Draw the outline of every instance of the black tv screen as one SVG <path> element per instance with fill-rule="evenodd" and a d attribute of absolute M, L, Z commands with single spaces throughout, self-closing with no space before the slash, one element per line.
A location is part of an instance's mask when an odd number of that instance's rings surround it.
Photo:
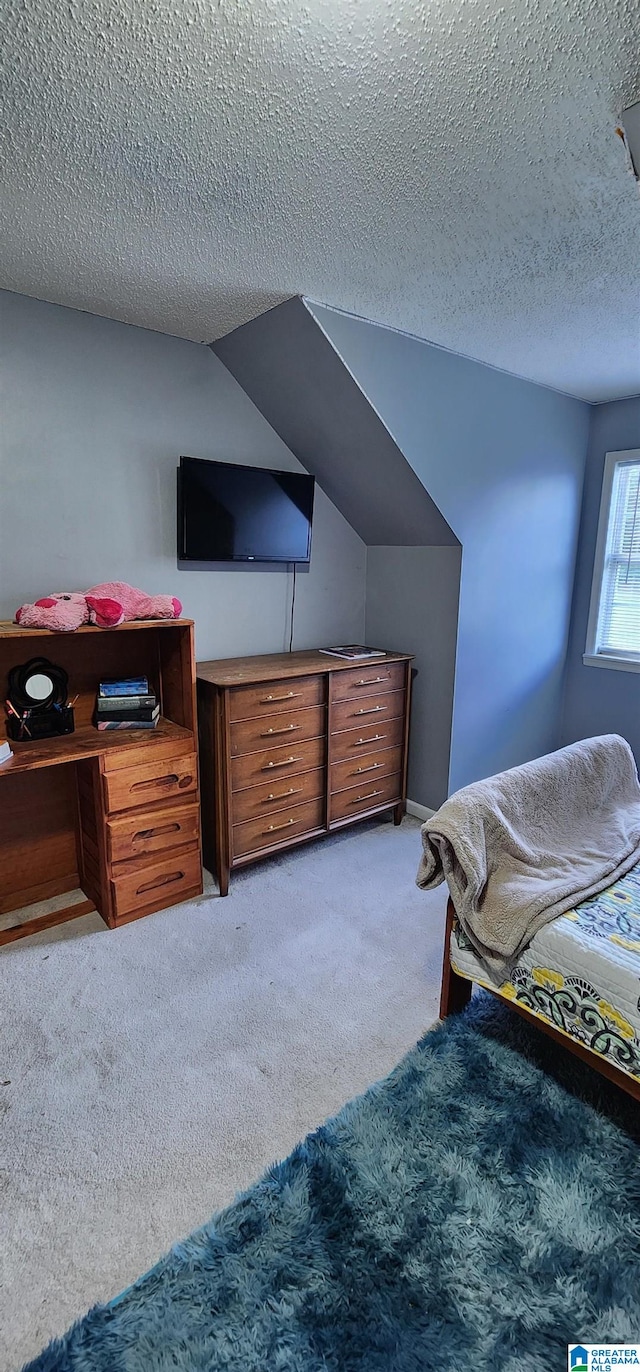
<path fill-rule="evenodd" d="M 181 456 L 178 477 L 178 558 L 183 561 L 212 562 L 228 561 L 309 562 L 315 479 L 307 474 L 277 471 Z"/>

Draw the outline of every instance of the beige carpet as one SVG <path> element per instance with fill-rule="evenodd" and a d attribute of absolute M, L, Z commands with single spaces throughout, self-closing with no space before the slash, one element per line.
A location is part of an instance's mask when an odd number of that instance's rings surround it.
<path fill-rule="evenodd" d="M 0 1368 L 12 1372 L 95 1302 L 108 1299 L 143 1272 L 178 1238 L 202 1223 L 344 1102 L 390 1070 L 436 1016 L 445 910 L 445 892 L 422 893 L 413 884 L 420 852 L 419 822 L 407 817 L 400 828 L 378 820 L 234 875 L 228 899 L 220 900 L 211 882 L 202 898 L 109 933 L 95 914 L 0 949 Z"/>

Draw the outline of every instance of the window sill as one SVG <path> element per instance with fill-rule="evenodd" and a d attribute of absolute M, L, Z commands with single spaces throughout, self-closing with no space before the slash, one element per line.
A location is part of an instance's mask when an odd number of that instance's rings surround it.
<path fill-rule="evenodd" d="M 634 660 L 626 659 L 600 654 L 597 655 L 585 653 L 582 660 L 584 665 L 592 667 L 605 668 L 635 673 L 640 672 L 640 660 Z"/>

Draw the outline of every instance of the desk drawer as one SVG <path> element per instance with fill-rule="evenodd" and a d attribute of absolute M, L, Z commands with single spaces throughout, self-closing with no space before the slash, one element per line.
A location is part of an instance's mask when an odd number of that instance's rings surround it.
<path fill-rule="evenodd" d="M 397 747 L 353 757 L 343 762 L 334 763 L 331 767 L 330 790 L 336 792 L 355 786 L 368 788 L 365 783 L 371 782 L 374 787 L 382 777 L 386 777 L 401 770 L 402 749 Z"/>
<path fill-rule="evenodd" d="M 232 788 L 233 792 L 267 781 L 272 784 L 291 775 L 323 767 L 325 759 L 325 740 L 323 736 L 301 743 L 291 741 L 283 746 L 233 758 L 231 762 Z"/>
<path fill-rule="evenodd" d="M 148 914 L 152 908 L 159 909 L 178 903 L 191 895 L 200 893 L 202 886 L 202 875 L 200 853 L 198 847 L 166 856 L 154 862 L 131 864 L 128 869 L 122 868 L 117 874 L 112 876 L 110 884 L 114 911 L 116 919 L 142 910 Z"/>
<path fill-rule="evenodd" d="M 264 682 L 259 685 L 232 688 L 229 693 L 229 716 L 231 721 L 247 719 L 299 708 L 322 704 L 324 700 L 324 676 L 310 676 L 309 677 L 291 678 L 273 682 Z"/>
<path fill-rule="evenodd" d="M 331 708 L 331 732 L 350 729 L 360 724 L 368 726 L 402 716 L 405 705 L 405 691 L 390 691 L 383 694 L 372 695 L 363 699 L 359 698 L 351 699 L 336 703 Z"/>
<path fill-rule="evenodd" d="M 115 863 L 126 861 L 155 853 L 161 854 L 170 849 L 199 842 L 200 826 L 200 812 L 197 803 L 182 805 L 176 801 L 164 806 L 158 806 L 152 810 L 137 811 L 131 814 L 107 820 L 107 854 L 110 862 Z"/>
<path fill-rule="evenodd" d="M 329 822 L 347 818 L 380 806 L 386 803 L 391 804 L 401 799 L 402 778 L 400 771 L 379 781 L 363 779 L 362 784 L 334 794 L 329 799 Z"/>
<path fill-rule="evenodd" d="M 353 757 L 358 757 L 384 749 L 399 747 L 403 743 L 404 729 L 404 719 L 399 717 L 393 720 L 375 723 L 355 729 L 348 730 L 332 735 L 331 744 L 331 755 L 334 763 Z"/>
<path fill-rule="evenodd" d="M 271 847 L 289 839 L 307 834 L 317 829 L 324 829 L 325 802 L 322 797 L 311 802 L 280 811 L 276 814 L 233 826 L 233 856 L 237 857 L 252 852 Z"/>
<path fill-rule="evenodd" d="M 377 663 L 362 664 L 358 667 L 343 671 L 335 671 L 332 675 L 331 697 L 334 702 L 360 696 L 365 697 L 389 691 L 402 690 L 405 685 L 406 663 L 396 662 L 385 665 L 383 659 Z"/>
<path fill-rule="evenodd" d="M 325 785 L 325 772 L 322 767 L 313 771 L 279 779 L 273 779 L 266 783 L 235 792 L 232 798 L 232 822 L 236 824 L 247 820 L 260 818 L 323 796 Z"/>
<path fill-rule="evenodd" d="M 317 737 L 324 733 L 325 725 L 325 706 L 316 706 L 250 720 L 239 721 L 231 725 L 231 756 L 239 756 L 290 742 L 295 743 Z"/>
<path fill-rule="evenodd" d="M 106 810 L 112 812 L 145 805 L 174 796 L 189 795 L 197 790 L 197 761 L 194 753 L 167 759 L 160 759 L 138 766 L 103 774 L 103 784 Z"/>

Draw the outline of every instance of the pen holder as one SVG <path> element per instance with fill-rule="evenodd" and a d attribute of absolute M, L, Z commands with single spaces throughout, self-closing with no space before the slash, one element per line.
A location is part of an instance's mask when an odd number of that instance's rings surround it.
<path fill-rule="evenodd" d="M 15 741 L 26 742 L 39 740 L 59 735 L 67 735 L 74 732 L 75 727 L 73 706 L 61 706 L 41 711 L 25 710 L 19 718 L 9 713 L 6 720 L 6 729 L 8 737 Z"/>
<path fill-rule="evenodd" d="M 27 663 L 14 667 L 9 674 L 6 706 L 7 720 L 6 725 L 8 737 L 16 741 L 31 741 L 74 732 L 74 709 L 67 704 L 68 677 L 66 671 L 45 658 L 31 658 Z"/>

